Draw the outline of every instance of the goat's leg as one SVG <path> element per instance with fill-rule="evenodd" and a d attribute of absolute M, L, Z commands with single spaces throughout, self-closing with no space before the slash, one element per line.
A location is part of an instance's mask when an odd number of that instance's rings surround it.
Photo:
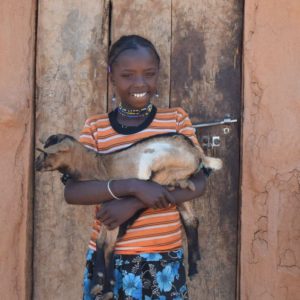
<path fill-rule="evenodd" d="M 201 259 L 200 253 L 198 235 L 198 227 L 199 223 L 198 219 L 194 214 L 191 203 L 187 202 L 183 202 L 178 208 L 180 213 L 181 219 L 185 229 L 187 239 L 188 251 L 188 263 L 189 267 L 188 271 L 188 275 L 191 280 L 193 276 L 198 273 L 197 268 L 197 261 Z"/>
<path fill-rule="evenodd" d="M 104 247 L 105 265 L 105 269 L 104 286 L 102 299 L 105 300 L 113 299 L 113 287 L 115 283 L 114 272 L 114 249 L 119 231 L 119 227 L 115 229 L 110 231 L 107 231 L 107 236 Z"/>
<path fill-rule="evenodd" d="M 194 186 L 193 182 L 188 179 L 192 173 L 192 170 L 191 170 L 184 168 L 180 168 L 176 167 L 178 168 L 163 169 L 159 170 L 160 171 L 154 173 L 151 179 L 156 182 L 162 185 L 166 185 L 174 187 L 176 186 L 180 186 L 182 188 L 188 188 L 192 190 L 195 190 L 195 186 Z"/>
<path fill-rule="evenodd" d="M 91 285 L 92 286 L 91 290 L 91 294 L 94 295 L 101 294 L 103 290 L 104 287 L 105 265 L 104 244 L 106 239 L 107 231 L 104 225 L 102 225 L 100 231 L 98 238 L 96 242 L 96 250 L 94 263 L 93 268 L 93 273 Z"/>

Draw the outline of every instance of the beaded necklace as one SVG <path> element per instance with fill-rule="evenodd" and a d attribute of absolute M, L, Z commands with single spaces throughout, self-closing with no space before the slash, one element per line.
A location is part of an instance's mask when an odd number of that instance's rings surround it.
<path fill-rule="evenodd" d="M 144 117 L 148 115 L 152 111 L 152 107 L 153 107 L 152 103 L 149 103 L 146 107 L 139 109 L 130 109 L 123 107 L 121 103 L 120 103 L 118 107 L 118 113 L 121 115 L 125 117 L 132 118 Z"/>

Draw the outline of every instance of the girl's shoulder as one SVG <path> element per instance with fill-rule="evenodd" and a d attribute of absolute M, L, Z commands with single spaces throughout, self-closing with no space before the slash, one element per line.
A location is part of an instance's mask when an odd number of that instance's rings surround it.
<path fill-rule="evenodd" d="M 103 113 L 101 114 L 96 114 L 91 116 L 87 118 L 85 122 L 85 126 L 89 126 L 91 127 L 96 126 L 102 123 L 105 123 L 109 122 L 108 113 Z"/>
<path fill-rule="evenodd" d="M 188 113 L 181 107 L 163 108 L 159 107 L 158 109 L 157 107 L 157 113 L 163 115 L 168 115 L 172 116 L 177 119 L 180 119 L 188 117 Z"/>

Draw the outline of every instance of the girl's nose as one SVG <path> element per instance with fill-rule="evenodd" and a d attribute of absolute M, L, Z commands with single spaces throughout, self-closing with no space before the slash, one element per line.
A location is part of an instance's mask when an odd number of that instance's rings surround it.
<path fill-rule="evenodd" d="M 142 86 L 146 85 L 146 83 L 144 77 L 145 76 L 136 76 L 134 83 L 135 86 Z"/>

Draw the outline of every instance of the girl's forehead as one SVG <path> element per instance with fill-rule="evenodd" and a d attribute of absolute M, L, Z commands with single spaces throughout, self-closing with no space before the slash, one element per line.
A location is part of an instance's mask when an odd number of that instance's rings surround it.
<path fill-rule="evenodd" d="M 145 68 L 149 68 L 158 67 L 158 63 L 157 59 L 154 54 L 150 49 L 144 47 L 140 47 L 136 49 L 130 49 L 126 50 L 119 55 L 114 64 L 118 69 L 128 69 Z"/>

